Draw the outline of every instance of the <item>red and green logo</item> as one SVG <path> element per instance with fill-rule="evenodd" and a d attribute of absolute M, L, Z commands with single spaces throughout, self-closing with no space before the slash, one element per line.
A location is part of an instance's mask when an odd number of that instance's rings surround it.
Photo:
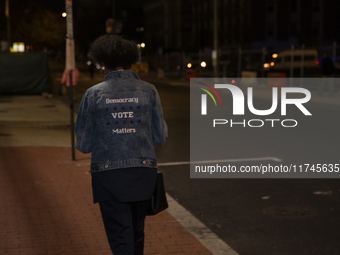
<path fill-rule="evenodd" d="M 222 107 L 222 102 L 220 97 L 216 90 L 214 88 L 207 84 L 200 82 L 196 82 L 203 85 L 207 88 L 197 87 L 197 88 L 202 90 L 208 94 L 213 100 L 215 104 L 216 107 L 217 105 L 216 101 L 213 95 L 208 89 L 210 89 L 217 97 Z"/>

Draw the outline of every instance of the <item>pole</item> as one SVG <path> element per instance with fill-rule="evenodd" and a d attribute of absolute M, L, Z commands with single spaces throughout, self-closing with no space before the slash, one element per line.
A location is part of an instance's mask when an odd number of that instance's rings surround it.
<path fill-rule="evenodd" d="M 217 19 L 217 0 L 214 0 L 213 5 L 214 3 L 213 10 L 213 14 L 214 32 L 214 49 L 212 54 L 213 68 L 213 75 L 214 77 L 218 77 L 218 66 L 217 61 L 218 43 L 218 36 Z"/>
<path fill-rule="evenodd" d="M 237 77 L 240 78 L 241 76 L 241 69 L 242 53 L 242 49 L 243 48 L 239 47 L 238 52 L 238 64 Z"/>
<path fill-rule="evenodd" d="M 264 46 L 262 49 L 262 75 L 261 75 L 263 79 L 265 75 L 265 69 L 264 71 L 263 65 L 265 62 L 266 51 L 266 47 Z"/>
<path fill-rule="evenodd" d="M 184 51 L 182 51 L 182 77 L 186 77 L 186 56 Z"/>
<path fill-rule="evenodd" d="M 9 0 L 6 0 L 6 7 L 5 12 L 6 16 L 7 30 L 7 36 L 8 46 L 8 50 L 10 49 L 11 45 L 11 38 L 10 23 L 9 8 Z"/>
<path fill-rule="evenodd" d="M 294 59 L 294 49 L 295 49 L 294 45 L 291 45 L 291 51 L 290 66 L 290 77 L 293 77 L 293 69 L 294 65 L 293 67 Z"/>
<path fill-rule="evenodd" d="M 69 71 L 70 87 L 69 86 L 70 93 L 69 91 L 70 97 L 70 113 L 71 131 L 71 135 L 72 153 L 72 160 L 75 160 L 75 154 L 74 131 L 74 107 L 73 90 L 73 85 L 72 74 L 72 70 Z"/>
<path fill-rule="evenodd" d="M 333 60 L 332 58 L 333 62 L 334 63 L 335 63 L 336 53 L 337 45 L 336 41 L 334 41 L 333 46 Z"/>
<path fill-rule="evenodd" d="M 301 63 L 300 78 L 300 87 L 303 87 L 304 86 L 303 82 L 304 82 L 303 76 L 304 78 L 304 66 L 305 50 L 305 44 L 302 44 L 301 51 L 302 49 Z"/>
<path fill-rule="evenodd" d="M 293 71 L 294 71 L 293 67 L 295 66 L 293 66 L 294 60 L 294 49 L 295 49 L 294 45 L 291 45 L 291 56 L 290 61 L 291 59 L 290 66 L 290 88 L 292 85 Z"/>
<path fill-rule="evenodd" d="M 302 49 L 301 64 L 300 77 L 303 78 L 304 74 L 304 60 L 305 48 L 305 44 L 302 44 L 301 51 Z"/>
<path fill-rule="evenodd" d="M 71 117 L 70 115 L 71 125 L 71 135 L 72 155 L 72 160 L 75 160 L 75 156 L 74 133 L 74 111 L 73 88 L 73 83 L 76 81 L 73 81 L 73 70 L 75 70 L 75 53 L 74 48 L 73 27 L 72 0 L 65 0 L 66 6 L 67 19 L 66 22 L 67 33 L 66 38 L 66 66 L 65 68 L 68 73 L 69 71 L 70 91 L 69 93 L 70 97 L 70 111 Z"/>
<path fill-rule="evenodd" d="M 165 56 L 165 74 L 168 78 L 169 72 L 169 53 L 166 53 Z"/>
<path fill-rule="evenodd" d="M 200 49 L 198 53 L 199 55 L 199 67 L 198 68 L 199 72 L 198 77 L 202 77 L 202 65 L 201 67 L 202 59 L 202 50 Z"/>

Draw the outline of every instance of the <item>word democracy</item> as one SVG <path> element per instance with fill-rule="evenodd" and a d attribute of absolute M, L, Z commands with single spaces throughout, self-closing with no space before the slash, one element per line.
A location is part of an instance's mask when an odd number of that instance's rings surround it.
<path fill-rule="evenodd" d="M 107 97 L 106 102 L 106 104 L 122 103 L 132 103 L 130 102 L 138 103 L 138 98 L 128 98 L 112 99 L 108 99 Z"/>

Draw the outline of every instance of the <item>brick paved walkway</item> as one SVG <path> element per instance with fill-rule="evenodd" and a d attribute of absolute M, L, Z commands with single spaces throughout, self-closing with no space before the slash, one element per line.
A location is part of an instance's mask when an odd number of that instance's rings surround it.
<path fill-rule="evenodd" d="M 0 147 L 0 199 L 1 203 L 0 212 L 0 254 L 23 255 L 61 254 L 65 255 L 112 254 L 106 239 L 98 205 L 92 204 L 91 176 L 88 172 L 90 161 L 90 155 L 76 154 L 77 161 L 71 161 L 71 148 L 61 147 Z M 155 216 L 147 217 L 146 228 L 145 254 L 201 254 L 207 255 L 212 254 L 169 214 L 165 211 Z"/>

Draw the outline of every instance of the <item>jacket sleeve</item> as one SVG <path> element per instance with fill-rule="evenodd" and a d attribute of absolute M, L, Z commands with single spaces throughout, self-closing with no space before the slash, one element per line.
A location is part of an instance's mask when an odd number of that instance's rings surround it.
<path fill-rule="evenodd" d="M 161 103 L 157 90 L 155 88 L 155 90 L 152 113 L 152 134 L 153 142 L 154 146 L 162 146 L 165 142 L 168 136 L 168 130 L 167 125 L 164 119 L 163 114 Z"/>
<path fill-rule="evenodd" d="M 92 143 L 91 143 L 95 124 L 93 116 L 94 116 L 93 109 L 93 104 L 89 96 L 88 90 L 83 97 L 79 108 L 77 119 L 75 127 L 76 139 L 76 148 L 80 151 L 84 153 L 90 153 L 92 150 Z"/>

